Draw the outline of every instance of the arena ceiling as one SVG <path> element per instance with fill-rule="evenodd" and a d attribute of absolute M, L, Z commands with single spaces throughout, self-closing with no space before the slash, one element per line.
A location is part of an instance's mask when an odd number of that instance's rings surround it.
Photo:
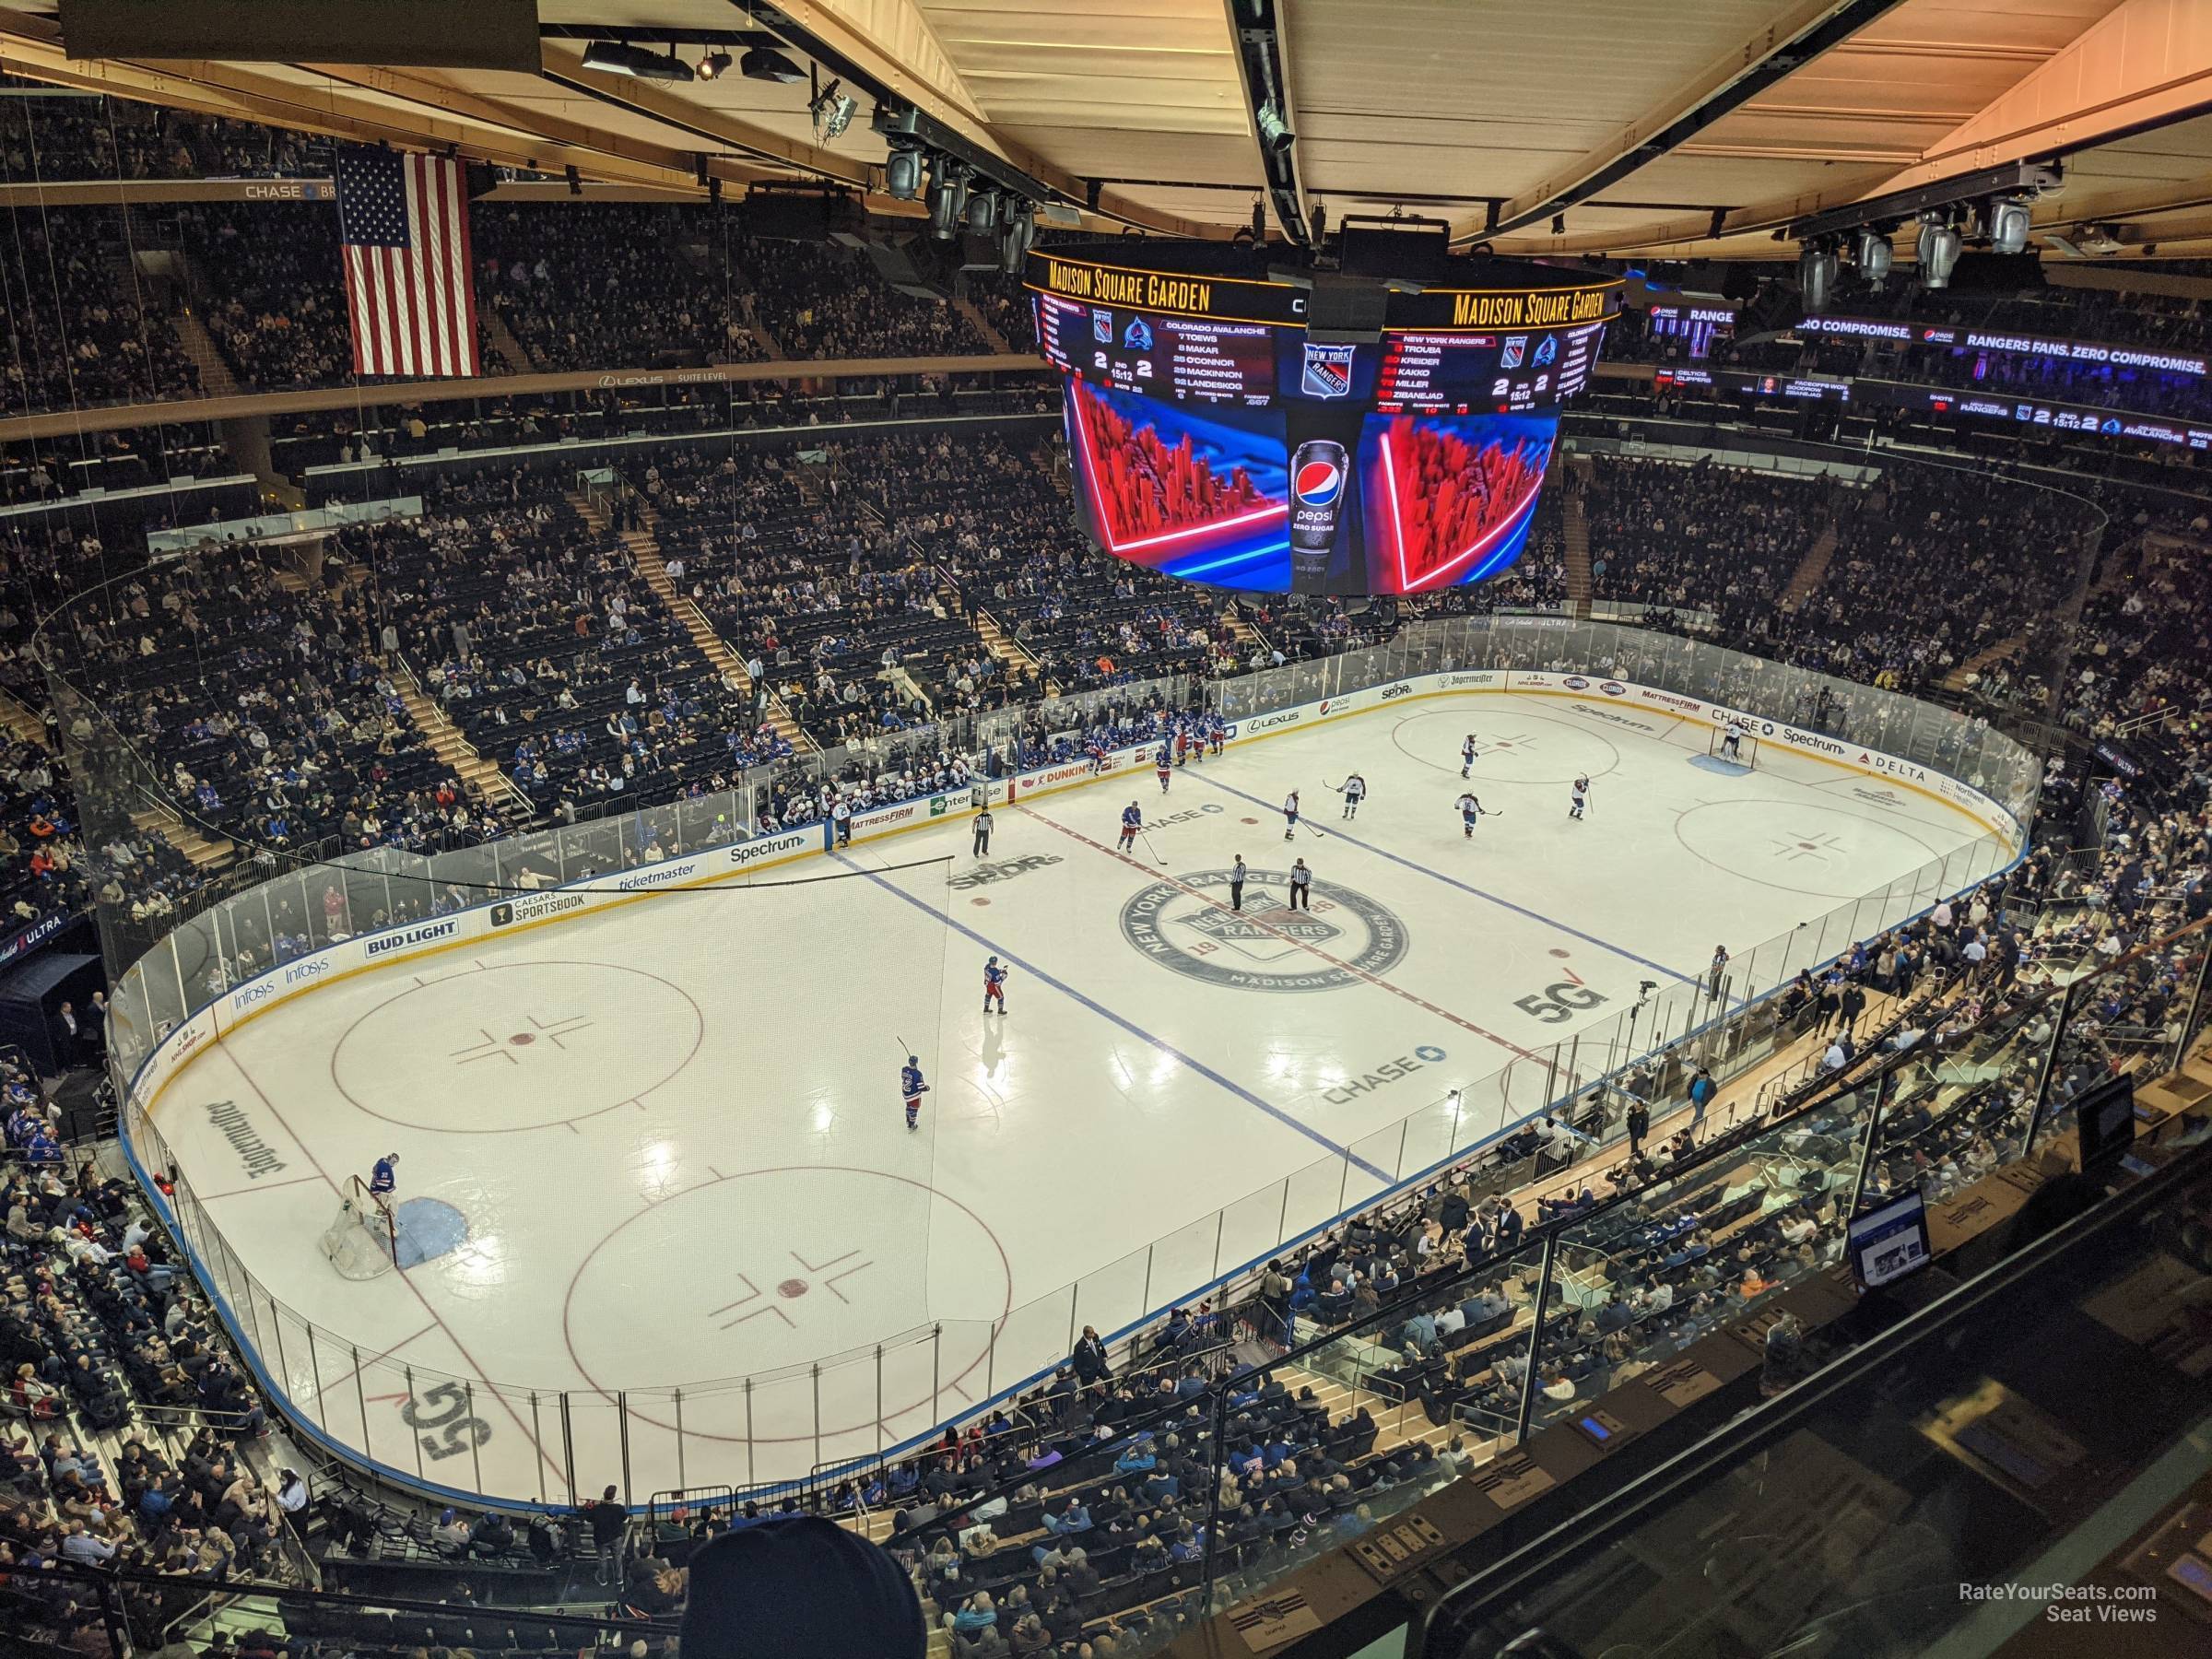
<path fill-rule="evenodd" d="M 908 101 L 947 130 L 1094 210 L 1091 223 L 1219 236 L 1248 223 L 1266 181 L 1253 111 L 1272 96 L 1294 133 L 1280 196 L 1298 215 L 1405 212 L 1449 218 L 1459 239 L 1529 253 L 1772 256 L 1795 251 L 1773 233 L 1807 214 L 2019 160 L 2060 160 L 2066 182 L 2035 206 L 2039 246 L 2069 258 L 2047 235 L 2130 253 L 2212 253 L 2212 6 L 2204 0 L 537 0 L 535 61 L 517 67 L 415 67 L 233 56 L 71 58 L 59 0 L 0 9 L 0 60 L 18 75 L 336 135 L 441 147 L 606 185 L 697 193 L 699 156 L 727 188 L 774 179 L 817 179 L 877 191 L 887 147 L 867 115 L 877 97 Z M 850 130 L 830 138 L 809 115 L 809 86 L 722 76 L 674 84 L 584 68 L 585 44 L 607 38 L 673 49 L 685 60 L 771 38 L 862 100 Z"/>

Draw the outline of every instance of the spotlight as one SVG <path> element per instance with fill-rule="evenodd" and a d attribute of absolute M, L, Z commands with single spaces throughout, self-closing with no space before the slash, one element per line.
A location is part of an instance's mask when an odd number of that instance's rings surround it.
<path fill-rule="evenodd" d="M 1993 198 L 1983 206 L 1983 217 L 1993 251 L 2001 254 L 2017 254 L 2024 252 L 2028 244 L 2030 226 L 2030 209 L 2028 203 L 2017 198 Z"/>
<path fill-rule="evenodd" d="M 788 56 L 771 48 L 757 46 L 747 50 L 738 62 L 740 73 L 744 77 L 789 84 L 806 79 L 806 73 Z"/>
<path fill-rule="evenodd" d="M 1566 231 L 1566 226 L 1563 213 L 1558 213 L 1553 216 L 1550 226 L 1550 233 L 1554 235 L 1564 235 Z"/>
<path fill-rule="evenodd" d="M 857 100 L 840 91 L 841 81 L 834 79 L 812 101 L 809 107 L 818 134 L 826 141 L 836 139 L 847 130 L 857 110 Z"/>
<path fill-rule="evenodd" d="M 1947 287 L 1960 251 L 1961 238 L 1958 229 L 1932 220 L 1924 220 L 1918 232 L 1917 252 L 1921 285 L 1926 288 L 1940 289 Z"/>
<path fill-rule="evenodd" d="M 990 191 L 973 191 L 968 196 L 964 214 L 967 229 L 978 233 L 991 233 L 998 224 L 1000 199 L 996 193 Z"/>
<path fill-rule="evenodd" d="M 1804 306 L 1807 313 L 1818 313 L 1827 309 L 1832 295 L 1838 269 L 1838 256 L 1832 245 L 1821 242 L 1808 242 L 1802 247 L 1799 262 L 1799 277 Z"/>
<path fill-rule="evenodd" d="M 582 59 L 584 67 L 641 78 L 685 83 L 694 79 L 694 69 L 675 56 L 673 51 L 664 55 L 624 41 L 594 41 L 587 44 Z"/>
<path fill-rule="evenodd" d="M 892 149 L 886 159 L 884 179 L 885 192 L 894 199 L 908 201 L 918 199 L 922 191 L 924 158 L 920 150 L 911 149 Z"/>
<path fill-rule="evenodd" d="M 695 72 L 698 79 L 704 81 L 713 81 L 729 69 L 733 62 L 732 55 L 725 52 L 713 51 L 704 53 L 696 66 Z"/>
<path fill-rule="evenodd" d="M 940 158 L 935 160 L 928 190 L 930 233 L 938 241 L 950 241 L 957 234 L 968 197 L 968 182 L 962 171 L 948 159 Z"/>
<path fill-rule="evenodd" d="M 1009 276 L 1019 276 L 1027 253 L 1034 239 L 1034 209 L 1029 202 L 1017 202 L 1008 206 L 999 239 L 998 252 L 1001 271 Z"/>
<path fill-rule="evenodd" d="M 1879 285 L 1892 271 L 1894 260 L 1894 252 L 1888 233 L 1869 227 L 1855 232 L 1853 262 L 1861 277 L 1871 284 Z"/>
<path fill-rule="evenodd" d="M 1279 154 L 1288 149 L 1295 141 L 1295 135 L 1274 103 L 1270 101 L 1262 105 L 1255 116 L 1257 128 L 1265 149 L 1271 154 Z"/>

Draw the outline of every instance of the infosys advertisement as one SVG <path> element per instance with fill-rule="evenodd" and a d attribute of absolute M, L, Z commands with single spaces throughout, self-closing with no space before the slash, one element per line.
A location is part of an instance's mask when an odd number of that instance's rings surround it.
<path fill-rule="evenodd" d="M 1350 595 L 1415 594 L 1491 579 L 1511 566 L 1524 548 L 1556 438 L 1557 412 L 1476 416 L 1378 415 L 1359 398 L 1287 394 L 1274 410 L 1167 403 L 1070 378 L 1064 408 L 1079 517 L 1090 539 L 1113 556 L 1185 580 L 1238 591 Z"/>

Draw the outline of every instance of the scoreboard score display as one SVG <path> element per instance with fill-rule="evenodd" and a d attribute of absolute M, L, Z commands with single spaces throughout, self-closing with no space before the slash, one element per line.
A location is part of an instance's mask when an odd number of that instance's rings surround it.
<path fill-rule="evenodd" d="M 1027 269 L 1043 354 L 1065 375 L 1065 414 L 1080 523 L 1103 550 L 1173 576 L 1241 591 L 1351 594 L 1422 593 L 1492 578 L 1521 554 L 1551 455 L 1560 407 L 1585 388 L 1623 284 L 1599 272 L 1492 260 L 1466 261 L 1450 284 L 1369 283 L 1363 326 L 1322 326 L 1317 311 L 1337 318 L 1359 279 L 1337 277 L 1318 300 L 1312 284 L 1270 273 L 1250 249 L 1123 242 L 1032 251 Z"/>

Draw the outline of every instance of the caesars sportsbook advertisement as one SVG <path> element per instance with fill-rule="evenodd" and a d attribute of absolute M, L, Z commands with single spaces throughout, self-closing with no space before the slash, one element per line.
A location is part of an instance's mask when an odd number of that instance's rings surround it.
<path fill-rule="evenodd" d="M 1621 285 L 1603 274 L 1501 262 L 1471 263 L 1467 287 L 1377 289 L 1380 325 L 1358 331 L 1307 328 L 1308 288 L 1292 282 L 1160 268 L 1167 250 L 1111 245 L 1032 252 L 1027 272 L 1044 355 L 1061 371 L 1077 515 L 1089 538 L 1110 554 L 1178 578 L 1240 591 L 1355 595 L 1431 592 L 1496 577 L 1522 555 L 1553 452 L 1560 407 L 1586 385 Z"/>

